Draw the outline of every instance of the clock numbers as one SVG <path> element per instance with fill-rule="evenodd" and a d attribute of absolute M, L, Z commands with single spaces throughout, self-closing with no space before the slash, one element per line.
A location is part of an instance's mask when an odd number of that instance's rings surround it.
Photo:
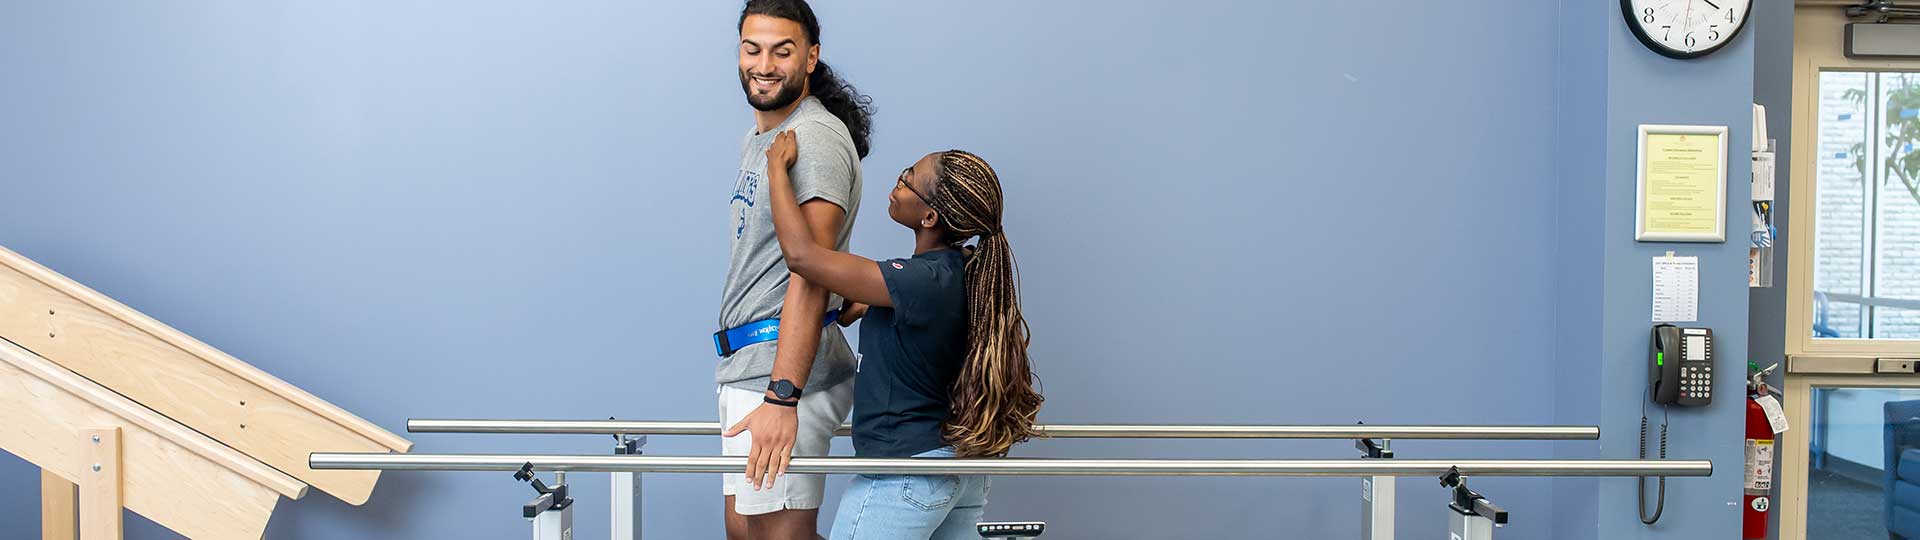
<path fill-rule="evenodd" d="M 1638 39 L 1652 50 L 1673 58 L 1694 58 L 1708 54 L 1724 46 L 1735 38 L 1745 23 L 1752 0 L 1620 0 L 1626 22 Z"/>

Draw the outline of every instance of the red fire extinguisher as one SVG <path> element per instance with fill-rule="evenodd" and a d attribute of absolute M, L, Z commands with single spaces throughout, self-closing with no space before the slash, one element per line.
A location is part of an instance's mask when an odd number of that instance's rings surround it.
<path fill-rule="evenodd" d="M 1767 513 L 1772 509 L 1773 499 L 1771 495 L 1775 445 L 1775 433 L 1768 419 L 1768 414 L 1759 401 L 1763 396 L 1772 399 L 1771 392 L 1764 379 L 1777 365 L 1759 371 L 1756 364 L 1749 362 L 1748 394 L 1746 420 L 1744 506 L 1743 511 L 1743 539 L 1762 539 L 1767 537 Z"/>

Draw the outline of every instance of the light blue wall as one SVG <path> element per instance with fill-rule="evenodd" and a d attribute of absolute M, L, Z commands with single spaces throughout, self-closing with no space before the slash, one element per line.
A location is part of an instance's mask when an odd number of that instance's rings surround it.
<path fill-rule="evenodd" d="M 1654 54 L 1636 40 L 1615 11 L 1608 20 L 1592 22 L 1606 25 L 1606 82 L 1604 148 L 1592 148 L 1605 156 L 1601 205 L 1589 208 L 1603 215 L 1599 243 L 1572 247 L 1601 250 L 1599 325 L 1587 329 L 1597 340 L 1597 350 L 1560 361 L 1598 364 L 1599 418 L 1603 433 L 1600 458 L 1624 459 L 1637 457 L 1640 417 L 1646 395 L 1653 257 L 1668 252 L 1699 258 L 1699 320 L 1686 326 L 1704 326 L 1714 330 L 1716 364 L 1724 374 L 1715 380 L 1712 406 L 1672 409 L 1670 457 L 1715 460 L 1717 474 L 1710 478 L 1669 481 L 1665 515 L 1656 526 L 1643 526 L 1637 518 L 1634 479 L 1606 479 L 1598 481 L 1598 539 L 1730 538 L 1738 534 L 1745 406 L 1742 379 L 1748 340 L 1747 244 L 1742 234 L 1750 192 L 1748 148 L 1754 68 L 1754 34 L 1744 32 L 1718 53 L 1695 60 L 1674 60 Z M 1643 243 L 1633 240 L 1638 124 L 1683 124 L 1728 126 L 1727 229 L 1733 241 L 1721 243 Z M 1655 432 L 1660 421 L 1658 410 L 1650 409 Z"/>
<path fill-rule="evenodd" d="M 1613 11 L 1571 31 L 1569 1 L 1476 0 L 1399 5 L 1382 17 L 1331 4 L 1245 2 L 971 3 L 964 9 L 907 3 L 820 4 L 828 60 L 874 97 L 881 111 L 854 251 L 880 257 L 907 253 L 910 240 L 880 213 L 888 178 L 923 152 L 957 146 L 983 154 L 1001 171 L 1048 403 L 1042 419 L 1051 422 L 1504 423 L 1605 422 L 1606 443 L 1400 443 L 1404 457 L 1621 456 L 1623 394 L 1638 388 L 1644 335 L 1645 248 L 1619 241 L 1620 138 L 1637 118 L 1726 123 L 1753 80 L 1747 44 L 1698 65 L 1634 59 Z M 366 3 L 285 6 L 234 2 L 173 6 L 16 3 L 0 7 L 0 194 L 0 242 L 396 432 L 407 417 L 712 418 L 708 341 L 726 252 L 724 206 L 748 115 L 734 77 L 732 2 L 515 4 Z M 1049 519 L 1062 538 L 1343 537 L 1356 534 L 1355 479 L 1001 479 L 988 517 Z M 276 513 L 268 538 L 522 538 L 517 508 L 531 493 L 502 474 L 388 474 L 368 506 L 348 507 L 319 492 Z M 1621 483 L 1486 478 L 1474 484 L 1514 512 L 1513 537 L 1616 536 Z M 1033 442 L 1022 456 L 1349 458 L 1347 442 L 1215 443 Z M 647 533 L 657 538 L 715 537 L 720 528 L 716 477 L 668 474 L 649 478 Z M 604 452 L 604 439 L 420 436 L 417 452 Z M 31 538 L 35 473 L 17 459 L 0 456 L 0 517 L 6 538 Z M 1737 475 L 1677 484 L 1680 532 L 1722 532 L 1712 511 Z M 1401 535 L 1429 536 L 1444 526 L 1442 491 L 1430 480 L 1403 481 Z M 1745 302 L 1709 278 L 1703 306 L 1728 358 L 1745 339 Z M 1691 85 L 1720 76 L 1674 110 L 1625 111 L 1637 85 Z M 579 537 L 604 537 L 603 478 L 580 477 Z M 1703 436 L 1676 445 L 1678 456 L 1726 458 L 1737 438 Z M 654 453 L 712 455 L 714 440 L 656 438 Z M 1726 270 L 1732 246 L 1701 246 L 1706 272 Z M 1569 111 L 1570 101 L 1599 100 L 1605 113 Z M 1599 524 L 1556 516 L 1582 504 Z M 151 526 L 130 526 L 130 538 L 161 538 Z M 1565 392 L 1593 375 L 1602 385 Z"/>
<path fill-rule="evenodd" d="M 1556 70 L 1556 118 L 1554 127 L 1557 177 L 1557 245 L 1553 255 L 1556 291 L 1554 423 L 1569 425 L 1599 425 L 1600 363 L 1593 358 L 1602 338 L 1596 330 L 1602 325 L 1603 265 L 1606 252 L 1598 247 L 1604 235 L 1606 171 L 1606 103 L 1609 49 L 1604 45 L 1609 27 L 1596 21 L 1618 20 L 1616 5 L 1586 0 L 1562 0 L 1559 4 L 1559 55 Z M 1567 540 L 1597 539 L 1598 480 L 1590 478 L 1556 478 L 1551 481 L 1554 497 L 1553 536 Z M 1600 456 L 1597 444 L 1555 445 L 1555 459 L 1595 459 Z"/>
<path fill-rule="evenodd" d="M 1556 421 L 1569 424 L 1598 423 L 1604 431 L 1602 445 L 1556 448 L 1558 458 L 1632 459 L 1638 457 L 1641 404 L 1646 401 L 1652 257 L 1670 251 L 1700 258 L 1700 320 L 1687 326 L 1707 326 L 1716 333 L 1717 366 L 1733 375 L 1716 380 L 1714 404 L 1703 408 L 1674 408 L 1671 417 L 1669 455 L 1675 459 L 1714 459 L 1717 473 L 1713 478 L 1670 480 L 1664 517 L 1654 526 L 1639 523 L 1633 479 L 1556 479 L 1556 538 L 1652 539 L 1729 538 L 1738 535 L 1744 403 L 1740 378 L 1747 357 L 1748 303 L 1744 233 L 1749 193 L 1747 147 L 1757 39 L 1780 39 L 1776 18 L 1781 10 L 1755 8 L 1752 27 L 1718 53 L 1696 60 L 1671 60 L 1645 49 L 1624 25 L 1617 3 L 1562 0 L 1559 132 L 1561 256 L 1557 267 L 1560 317 L 1557 333 Z M 1640 243 L 1633 239 L 1637 126 L 1641 124 L 1729 125 L 1728 226 L 1733 242 L 1700 244 Z M 1660 420 L 1658 409 L 1650 409 L 1655 438 Z"/>

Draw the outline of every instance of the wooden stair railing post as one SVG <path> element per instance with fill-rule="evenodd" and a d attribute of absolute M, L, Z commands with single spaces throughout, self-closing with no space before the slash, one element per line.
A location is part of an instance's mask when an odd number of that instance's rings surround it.
<path fill-rule="evenodd" d="M 81 474 L 79 505 L 80 519 L 80 540 L 121 540 L 123 535 L 123 503 L 120 433 L 119 427 L 91 429 L 82 431 L 88 451 L 86 465 Z"/>
<path fill-rule="evenodd" d="M 54 472 L 41 469 L 41 508 L 42 540 L 76 540 L 76 486 Z"/>

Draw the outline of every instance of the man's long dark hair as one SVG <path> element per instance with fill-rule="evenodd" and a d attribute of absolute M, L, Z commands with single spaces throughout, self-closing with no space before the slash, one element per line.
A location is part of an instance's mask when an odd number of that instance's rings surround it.
<path fill-rule="evenodd" d="M 825 61 L 820 60 L 808 80 L 809 92 L 832 114 L 844 123 L 856 147 L 859 157 L 864 158 L 870 152 L 871 117 L 873 110 L 870 97 L 859 93 L 857 89 L 834 72 Z M 748 15 L 760 15 L 795 21 L 803 26 L 812 45 L 820 44 L 820 25 L 810 5 L 804 0 L 747 0 L 736 29 L 743 28 Z"/>

